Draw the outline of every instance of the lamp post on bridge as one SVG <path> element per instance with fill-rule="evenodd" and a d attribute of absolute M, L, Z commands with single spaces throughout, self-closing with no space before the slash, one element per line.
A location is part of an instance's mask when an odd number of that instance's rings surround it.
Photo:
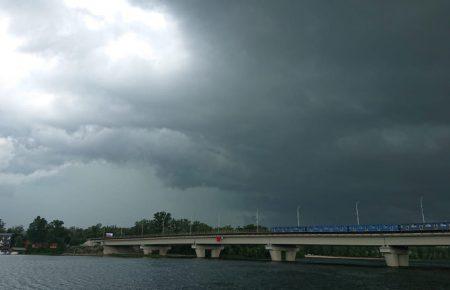
<path fill-rule="evenodd" d="M 355 205 L 356 216 L 357 220 L 357 224 L 360 225 L 359 212 L 358 208 L 359 202 L 358 200 Z"/>
<path fill-rule="evenodd" d="M 164 234 L 165 224 L 165 220 L 168 213 L 166 212 L 165 211 L 164 217 L 162 223 L 162 234 Z"/>
<path fill-rule="evenodd" d="M 218 214 L 217 225 L 217 233 L 221 232 L 220 231 L 220 213 Z"/>
<path fill-rule="evenodd" d="M 423 196 L 421 196 L 420 199 L 420 207 L 421 211 L 422 223 L 425 223 L 425 219 L 423 205 Z"/>
<path fill-rule="evenodd" d="M 193 219 L 194 220 L 190 221 L 189 228 L 189 235 L 192 235 L 192 231 L 193 223 L 196 221 L 197 213 L 194 213 Z"/>
<path fill-rule="evenodd" d="M 300 227 L 300 206 L 297 206 L 297 227 Z"/>
<path fill-rule="evenodd" d="M 256 231 L 258 234 L 259 230 L 259 210 L 257 207 L 256 214 Z"/>

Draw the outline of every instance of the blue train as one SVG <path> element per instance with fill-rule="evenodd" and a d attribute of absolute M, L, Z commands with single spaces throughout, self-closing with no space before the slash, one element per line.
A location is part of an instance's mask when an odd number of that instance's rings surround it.
<path fill-rule="evenodd" d="M 400 224 L 379 224 L 357 225 L 321 225 L 311 226 L 289 227 L 272 227 L 270 232 L 279 233 L 378 233 L 401 232 L 435 232 L 450 231 L 450 222 L 435 222 L 431 223 L 422 223 Z"/>

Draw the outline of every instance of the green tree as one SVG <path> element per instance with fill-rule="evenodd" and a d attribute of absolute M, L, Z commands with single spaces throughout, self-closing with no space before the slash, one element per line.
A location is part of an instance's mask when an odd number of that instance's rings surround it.
<path fill-rule="evenodd" d="M 97 224 L 89 227 L 85 230 L 86 238 L 101 238 L 103 235 L 104 233 L 101 222 Z"/>
<path fill-rule="evenodd" d="M 71 227 L 68 229 L 69 243 L 71 246 L 76 245 L 80 245 L 86 241 L 86 234 L 84 229 L 75 227 Z"/>
<path fill-rule="evenodd" d="M 152 231 L 152 226 L 151 221 L 146 219 L 143 219 L 139 221 L 136 221 L 134 226 L 131 231 L 133 235 L 150 234 L 155 232 L 157 231 Z"/>
<path fill-rule="evenodd" d="M 112 233 L 114 237 L 118 237 L 123 236 L 124 232 L 124 229 L 115 225 L 108 225 L 110 226 L 105 226 L 103 227 L 103 231 L 106 233 Z"/>
<path fill-rule="evenodd" d="M 188 233 L 191 227 L 191 223 L 189 220 L 185 219 L 181 219 L 175 220 L 175 219 L 171 221 L 171 226 L 170 230 L 174 233 Z"/>
<path fill-rule="evenodd" d="M 260 225 L 258 227 L 254 224 L 249 224 L 238 228 L 239 231 L 248 232 L 256 232 L 258 230 L 260 232 L 264 232 L 268 231 L 268 228 Z"/>
<path fill-rule="evenodd" d="M 213 231 L 213 228 L 210 226 L 206 224 L 199 221 L 194 221 L 192 224 L 192 232 L 195 233 L 209 233 Z"/>
<path fill-rule="evenodd" d="M 5 223 L 1 218 L 0 220 L 0 233 L 4 233 L 5 231 Z"/>
<path fill-rule="evenodd" d="M 13 234 L 12 239 L 12 245 L 16 247 L 22 247 L 24 246 L 25 234 L 26 234 L 23 226 L 17 226 L 10 228 L 6 231 L 9 233 L 11 233 Z"/>
<path fill-rule="evenodd" d="M 27 236 L 30 241 L 34 243 L 42 243 L 47 242 L 48 232 L 48 224 L 45 218 L 42 218 L 39 216 L 35 218 L 35 219 L 29 226 L 27 232 Z"/>
<path fill-rule="evenodd" d="M 232 232 L 236 231 L 235 230 L 231 225 L 227 225 L 220 227 L 219 231 L 223 233 Z"/>
<path fill-rule="evenodd" d="M 164 227 L 164 232 L 168 233 L 172 231 L 173 229 L 172 222 L 172 218 L 170 213 L 163 211 L 161 211 L 154 214 L 153 219 L 151 222 L 152 226 L 151 230 L 152 232 L 150 233 L 158 234 L 162 233 Z"/>
<path fill-rule="evenodd" d="M 56 243 L 60 246 L 62 246 L 66 244 L 69 240 L 69 235 L 67 230 L 64 226 L 64 222 L 60 220 L 54 220 L 48 224 L 48 242 L 55 243 Z"/>

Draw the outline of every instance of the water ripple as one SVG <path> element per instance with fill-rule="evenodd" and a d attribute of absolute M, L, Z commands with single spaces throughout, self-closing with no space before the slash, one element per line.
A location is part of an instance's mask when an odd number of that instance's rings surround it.
<path fill-rule="evenodd" d="M 0 256 L 0 289 L 150 289 L 306 289 L 450 289 L 450 263 L 445 263 L 438 267 L 428 264 L 406 269 L 394 269 L 383 267 L 380 262 L 366 263 L 348 262 L 348 265 L 321 264 L 316 262 L 283 263 L 215 260 L 180 259 L 141 259 L 89 257 L 15 256 Z"/>

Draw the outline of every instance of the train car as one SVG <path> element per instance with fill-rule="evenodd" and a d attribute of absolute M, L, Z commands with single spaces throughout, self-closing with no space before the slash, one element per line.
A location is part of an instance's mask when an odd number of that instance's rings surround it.
<path fill-rule="evenodd" d="M 439 222 L 441 223 L 436 223 L 438 224 L 437 226 L 437 230 L 444 231 L 450 231 L 450 222 Z"/>
<path fill-rule="evenodd" d="M 399 225 L 397 224 L 384 224 L 382 225 L 383 229 L 383 232 L 398 232 L 399 230 Z"/>
<path fill-rule="evenodd" d="M 398 232 L 399 230 L 399 229 L 398 225 L 394 224 L 376 224 L 372 225 L 366 225 L 365 228 L 367 232 L 383 232 L 381 233 L 388 232 Z"/>
<path fill-rule="evenodd" d="M 440 223 L 428 223 L 424 224 L 424 230 L 427 231 L 448 231 L 450 228 L 450 223 L 442 222 L 438 222 Z"/>
<path fill-rule="evenodd" d="M 317 225 L 301 227 L 274 227 L 270 230 L 275 233 L 380 233 L 403 232 L 427 232 L 446 231 L 450 231 L 450 222 L 435 222 L 433 223 L 422 223 L 400 224 L 378 224 L 356 225 Z"/>
<path fill-rule="evenodd" d="M 280 227 L 272 227 L 271 230 L 271 232 L 278 233 L 282 233 L 283 232 L 282 229 L 284 228 Z"/>
<path fill-rule="evenodd" d="M 322 226 L 316 225 L 318 226 L 308 226 L 306 227 L 306 231 L 310 233 L 319 233 L 323 232 L 323 230 Z"/>
<path fill-rule="evenodd" d="M 419 232 L 424 231 L 424 225 L 419 223 L 413 223 L 409 224 L 403 224 L 399 225 L 400 232 Z"/>
<path fill-rule="evenodd" d="M 348 226 L 346 225 L 336 225 L 332 226 L 332 232 L 339 233 L 343 233 L 348 232 Z"/>
<path fill-rule="evenodd" d="M 320 226 L 321 228 L 321 232 L 327 233 L 332 232 L 332 226 L 324 225 Z"/>
<path fill-rule="evenodd" d="M 349 225 L 348 228 L 348 232 L 352 232 L 359 233 L 367 232 L 369 231 L 369 227 L 368 229 L 367 225 Z"/>
<path fill-rule="evenodd" d="M 448 222 L 439 222 L 435 223 L 423 223 L 405 224 L 399 225 L 401 233 L 402 232 L 423 232 L 444 231 L 449 231 L 450 229 L 450 223 Z"/>

